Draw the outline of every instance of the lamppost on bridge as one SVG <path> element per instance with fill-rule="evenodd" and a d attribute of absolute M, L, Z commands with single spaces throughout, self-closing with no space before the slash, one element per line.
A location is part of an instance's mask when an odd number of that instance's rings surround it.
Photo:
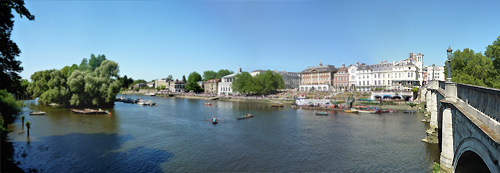
<path fill-rule="evenodd" d="M 435 78 L 434 76 L 435 72 L 434 73 L 435 68 L 435 64 L 433 64 L 432 67 L 432 80 L 436 79 Z"/>
<path fill-rule="evenodd" d="M 450 82 L 452 82 L 451 73 L 450 68 L 451 70 L 451 64 L 452 50 L 450 45 L 449 48 L 445 51 L 447 51 L 448 65 L 448 70 L 446 82 L 452 83 Z"/>

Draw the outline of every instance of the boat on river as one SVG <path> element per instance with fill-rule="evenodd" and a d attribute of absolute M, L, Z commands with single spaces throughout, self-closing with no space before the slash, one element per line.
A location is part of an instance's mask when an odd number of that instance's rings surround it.
<path fill-rule="evenodd" d="M 412 114 L 417 112 L 414 110 L 407 110 L 402 113 Z"/>
<path fill-rule="evenodd" d="M 218 119 L 217 118 L 213 118 L 212 120 L 212 124 L 214 124 L 214 125 L 218 123 Z"/>
<path fill-rule="evenodd" d="M 205 102 L 205 105 L 212 106 L 212 104 L 207 102 L 206 104 Z"/>
<path fill-rule="evenodd" d="M 241 120 L 251 118 L 255 116 L 251 114 L 247 114 L 249 115 L 242 115 L 242 116 L 237 118 L 237 120 Z"/>
<path fill-rule="evenodd" d="M 37 111 L 39 112 L 30 112 L 29 115 L 44 115 L 47 113 L 45 112 Z"/>
<path fill-rule="evenodd" d="M 106 114 L 109 112 L 104 110 L 98 109 L 100 110 L 92 109 L 72 109 L 70 110 L 74 113 L 83 114 Z"/>
<path fill-rule="evenodd" d="M 151 101 L 149 101 L 141 100 L 136 103 L 139 105 L 150 106 L 154 106 L 157 104 Z"/>
<path fill-rule="evenodd" d="M 344 112 L 349 113 L 358 113 L 358 110 L 354 109 L 350 109 L 352 110 L 344 110 Z"/>
<path fill-rule="evenodd" d="M 316 112 L 316 115 L 319 115 L 324 116 L 329 114 L 325 112 L 324 112 Z"/>

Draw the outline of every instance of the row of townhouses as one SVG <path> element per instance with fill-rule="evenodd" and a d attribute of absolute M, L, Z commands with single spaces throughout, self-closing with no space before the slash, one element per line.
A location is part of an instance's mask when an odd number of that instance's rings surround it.
<path fill-rule="evenodd" d="M 324 65 L 321 61 L 318 66 L 311 66 L 300 72 L 272 71 L 281 75 L 285 85 L 285 89 L 296 89 L 300 91 L 359 91 L 371 91 L 375 89 L 388 89 L 407 90 L 413 87 L 424 85 L 430 80 L 437 80 L 444 81 L 444 66 L 429 66 L 423 65 L 423 53 L 414 54 L 410 52 L 408 58 L 398 61 L 390 62 L 382 61 L 377 64 L 368 65 L 364 63 L 355 62 L 357 64 L 346 66 L 344 63 L 338 68 L 333 65 Z M 198 83 L 205 91 L 205 93 L 213 95 L 233 95 L 232 84 L 236 75 L 243 72 L 240 66 L 236 73 L 231 74 L 218 79 L 214 79 Z M 174 81 L 164 79 L 155 81 L 155 87 L 163 85 L 171 92 L 184 92 L 184 83 L 178 80 Z M 249 73 L 253 76 L 266 72 L 266 70 L 256 70 Z"/>

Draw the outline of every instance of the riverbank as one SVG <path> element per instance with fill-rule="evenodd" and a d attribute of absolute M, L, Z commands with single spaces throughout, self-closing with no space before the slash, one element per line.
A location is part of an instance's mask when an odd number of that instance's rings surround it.
<path fill-rule="evenodd" d="M 0 168 L 0 172 L 24 172 L 20 167 L 19 169 L 18 164 L 13 161 L 13 157 L 14 151 L 13 144 L 7 137 L 7 131 L 5 131 L 0 133 L 0 157 L 1 163 Z M 13 119 L 8 119 L 3 122 L 7 125 L 6 126 L 13 123 L 14 119 L 12 118 Z"/>
<path fill-rule="evenodd" d="M 220 98 L 209 96 L 201 96 L 183 95 L 175 95 L 176 98 L 196 99 L 206 100 L 210 100 L 216 98 L 216 100 L 223 101 L 239 102 L 258 103 L 278 104 L 292 104 L 295 102 L 292 100 L 270 99 L 250 98 L 246 98 L 242 97 L 238 98 L 230 97 L 218 97 Z"/>

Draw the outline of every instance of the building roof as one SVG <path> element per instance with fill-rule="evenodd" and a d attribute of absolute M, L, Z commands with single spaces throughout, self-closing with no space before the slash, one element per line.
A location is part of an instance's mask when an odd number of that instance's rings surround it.
<path fill-rule="evenodd" d="M 317 66 L 311 66 L 299 73 L 303 74 L 305 73 L 322 72 L 336 72 L 339 70 L 333 65 L 324 65 L 321 63 Z"/>

